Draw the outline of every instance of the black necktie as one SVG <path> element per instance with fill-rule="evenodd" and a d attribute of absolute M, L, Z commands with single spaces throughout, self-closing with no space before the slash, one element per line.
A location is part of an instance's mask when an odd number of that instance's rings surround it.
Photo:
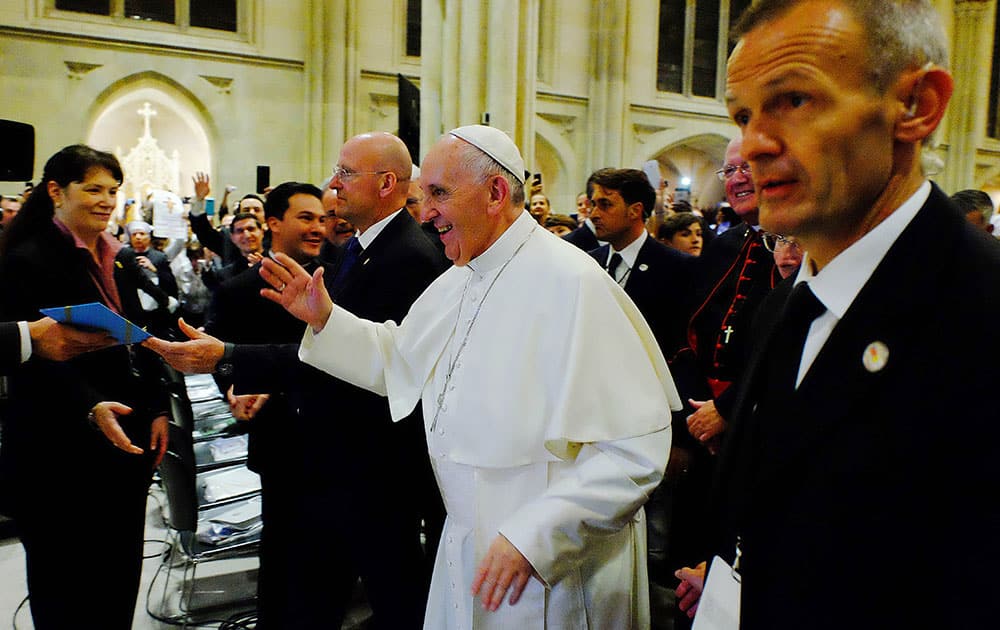
<path fill-rule="evenodd" d="M 348 242 L 342 259 L 333 282 L 333 288 L 334 292 L 338 292 L 342 288 L 351 269 L 357 261 L 363 249 L 357 237 L 351 237 Z"/>
<path fill-rule="evenodd" d="M 619 253 L 615 252 L 610 257 L 608 265 L 607 270 L 611 277 L 617 281 L 616 273 L 617 269 L 622 262 L 622 257 Z"/>
<path fill-rule="evenodd" d="M 792 291 L 787 301 L 769 352 L 771 364 L 771 376 L 773 380 L 769 385 L 785 392 L 794 391 L 805 341 L 813 321 L 826 310 L 806 282 L 800 282 Z"/>

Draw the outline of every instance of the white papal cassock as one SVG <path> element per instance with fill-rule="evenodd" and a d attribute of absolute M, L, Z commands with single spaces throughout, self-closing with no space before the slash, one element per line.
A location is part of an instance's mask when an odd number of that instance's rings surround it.
<path fill-rule="evenodd" d="M 401 325 L 365 321 L 336 306 L 321 333 L 306 332 L 300 352 L 302 360 L 354 384 L 388 396 L 393 419 L 402 419 L 422 400 L 428 446 L 448 514 L 436 560 L 425 623 L 427 629 L 621 629 L 649 627 L 649 613 L 643 504 L 663 474 L 670 448 L 670 409 L 681 406 L 667 366 L 647 324 L 626 294 L 591 257 L 541 228 L 525 211 L 488 250 L 465 266 L 448 269 L 419 297 Z M 488 613 L 470 594 L 474 571 L 498 533 L 503 534 L 530 562 L 545 583 L 532 579 L 518 603 Z"/>

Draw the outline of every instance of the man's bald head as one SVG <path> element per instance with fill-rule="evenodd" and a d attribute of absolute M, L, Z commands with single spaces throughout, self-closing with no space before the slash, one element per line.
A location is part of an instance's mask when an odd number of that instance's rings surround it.
<path fill-rule="evenodd" d="M 359 134 L 347 141 L 341 149 L 338 166 L 329 186 L 337 192 L 338 199 L 337 214 L 352 223 L 362 232 L 366 229 L 405 205 L 412 165 L 408 149 L 401 139 L 384 131 Z"/>

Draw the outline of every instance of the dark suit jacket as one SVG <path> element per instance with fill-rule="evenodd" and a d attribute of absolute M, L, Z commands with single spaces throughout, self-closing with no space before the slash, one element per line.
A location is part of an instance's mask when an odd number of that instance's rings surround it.
<path fill-rule="evenodd" d="M 0 322 L 0 375 L 6 375 L 14 369 L 20 364 L 20 333 L 16 322 Z"/>
<path fill-rule="evenodd" d="M 380 484 L 391 478 L 398 484 L 401 467 L 384 466 L 390 451 L 397 450 L 397 462 L 412 461 L 416 452 L 426 460 L 426 449 L 415 445 L 424 441 L 423 428 L 418 413 L 396 424 L 391 422 L 385 398 L 338 380 L 300 362 L 296 356 L 305 324 L 298 322 L 295 337 L 282 346 L 237 346 L 233 356 L 234 378 L 239 392 L 282 392 L 289 397 L 292 408 L 299 410 L 315 443 L 324 445 L 322 449 L 300 453 L 303 464 L 328 481 L 332 471 L 341 471 L 350 486 L 359 488 L 358 496 L 378 496 Z M 402 321 L 411 304 L 447 266 L 447 262 L 406 211 L 398 214 L 362 253 L 340 291 L 331 295 L 339 305 L 361 317 L 377 321 Z M 335 266 L 325 273 L 328 283 L 336 276 Z"/>
<path fill-rule="evenodd" d="M 169 316 L 168 305 L 168 293 L 158 285 L 153 282 L 136 260 L 136 253 L 131 247 L 123 247 L 116 256 L 115 271 L 115 280 L 119 290 L 124 316 L 141 327 L 145 327 L 151 323 L 153 318 L 151 313 L 146 312 L 142 307 L 137 291 L 141 289 L 155 299 L 158 305 L 157 312 L 165 316 Z M 176 297 L 176 285 L 174 296 Z"/>
<path fill-rule="evenodd" d="M 239 260 L 243 258 L 239 248 L 232 242 L 229 227 L 217 229 L 213 226 L 207 213 L 198 215 L 191 215 L 189 219 L 192 230 L 201 244 L 219 255 L 226 265 Z"/>
<path fill-rule="evenodd" d="M 420 545 L 421 517 L 426 521 L 427 555 L 433 558 L 444 514 L 431 471 L 420 409 L 397 423 L 391 421 L 387 399 L 339 380 L 297 360 L 301 329 L 292 344 L 264 346 L 237 345 L 233 355 L 234 377 L 239 392 L 273 392 L 285 397 L 294 413 L 295 429 L 284 428 L 293 438 L 281 455 L 284 468 L 297 471 L 296 489 L 309 498 L 290 510 L 322 523 L 326 537 L 349 544 L 334 542 L 333 559 L 328 545 L 319 546 L 310 541 L 309 549 L 325 578 L 318 581 L 311 578 L 297 588 L 294 596 L 298 627 L 319 627 L 323 623 L 337 623 L 343 613 L 340 597 L 350 592 L 360 573 L 380 624 L 394 628 L 418 628 L 422 622 L 429 581 L 428 561 Z M 412 303 L 447 266 L 447 261 L 405 210 L 396 215 L 360 255 L 339 291 L 333 294 L 335 301 L 355 315 L 377 321 L 402 321 Z M 329 282 L 336 276 L 336 268 L 325 274 Z"/>
<path fill-rule="evenodd" d="M 118 420 L 135 444 L 148 449 L 150 420 L 168 409 L 165 391 L 160 388 L 158 357 L 144 348 L 119 345 L 60 362 L 44 359 L 35 354 L 9 376 L 9 399 L 4 414 L 3 440 L 0 444 L 5 479 L 0 485 L 14 492 L 18 510 L 48 510 L 53 492 L 63 494 L 65 478 L 75 479 L 72 501 L 95 494 L 114 493 L 120 482 L 140 489 L 150 481 L 152 460 L 149 454 L 137 457 L 118 450 L 88 424 L 87 414 L 100 401 L 117 401 L 134 408 L 132 413 Z M 0 285 L 5 293 L 0 303 L 0 319 L 10 321 L 40 319 L 40 308 L 104 301 L 85 267 L 85 254 L 53 225 L 49 225 L 13 246 L 0 261 Z M 107 479 L 118 479 L 112 488 Z M 142 517 L 141 510 L 132 516 Z"/>
<path fill-rule="evenodd" d="M 563 239 L 568 241 L 584 251 L 590 251 L 596 248 L 600 247 L 600 243 L 592 230 L 585 224 L 562 237 Z"/>
<path fill-rule="evenodd" d="M 903 232 L 831 334 L 797 390 L 785 403 L 758 417 L 753 410 L 769 387 L 763 380 L 770 340 L 783 332 L 775 325 L 791 287 L 790 279 L 775 289 L 762 306 L 757 327 L 759 344 L 737 394 L 734 420 L 725 441 L 718 480 L 721 532 L 719 551 L 731 557 L 737 532 L 742 537 L 742 628 L 983 628 L 995 626 L 995 569 L 1000 557 L 995 538 L 1000 526 L 1000 417 L 993 394 L 1000 379 L 1000 329 L 995 324 L 1000 316 L 1000 244 L 966 224 L 936 186 L 926 204 Z M 872 372 L 863 367 L 862 357 L 875 340 L 890 349 L 885 368 Z"/>
<path fill-rule="evenodd" d="M 681 346 L 684 336 L 686 321 L 685 297 L 691 290 L 691 268 L 694 258 L 669 247 L 648 236 L 638 254 L 623 288 L 636 305 L 650 326 L 665 357 L 669 360 Z M 601 266 L 606 266 L 611 245 L 605 245 L 589 252 Z"/>
<path fill-rule="evenodd" d="M 259 290 L 267 286 L 259 274 L 260 262 L 238 274 L 218 287 L 214 294 L 205 328 L 206 332 L 224 341 L 240 344 L 299 343 L 307 325 L 294 317 L 278 304 L 260 296 Z M 266 403 L 259 413 L 249 424 L 249 439 L 248 467 L 261 474 L 272 473 L 276 475 L 289 470 L 281 463 L 290 453 L 294 453 L 301 436 L 295 415 L 285 396 L 278 394 Z M 232 376 L 215 376 L 221 390 L 225 392 L 233 382 Z M 324 272 L 327 277 L 332 277 L 332 270 L 327 267 Z M 259 390 L 242 393 L 263 393 Z M 274 359 L 266 358 L 265 363 Z"/>

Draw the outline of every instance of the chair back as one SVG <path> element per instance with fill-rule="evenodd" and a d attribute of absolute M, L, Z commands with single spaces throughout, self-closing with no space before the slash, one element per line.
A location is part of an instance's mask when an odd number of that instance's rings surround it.
<path fill-rule="evenodd" d="M 169 446 L 159 467 L 160 475 L 169 506 L 168 526 L 180 532 L 194 532 L 197 527 L 199 504 L 196 483 L 196 473 L 193 449 L 190 436 L 180 427 L 171 423 L 169 427 Z"/>

